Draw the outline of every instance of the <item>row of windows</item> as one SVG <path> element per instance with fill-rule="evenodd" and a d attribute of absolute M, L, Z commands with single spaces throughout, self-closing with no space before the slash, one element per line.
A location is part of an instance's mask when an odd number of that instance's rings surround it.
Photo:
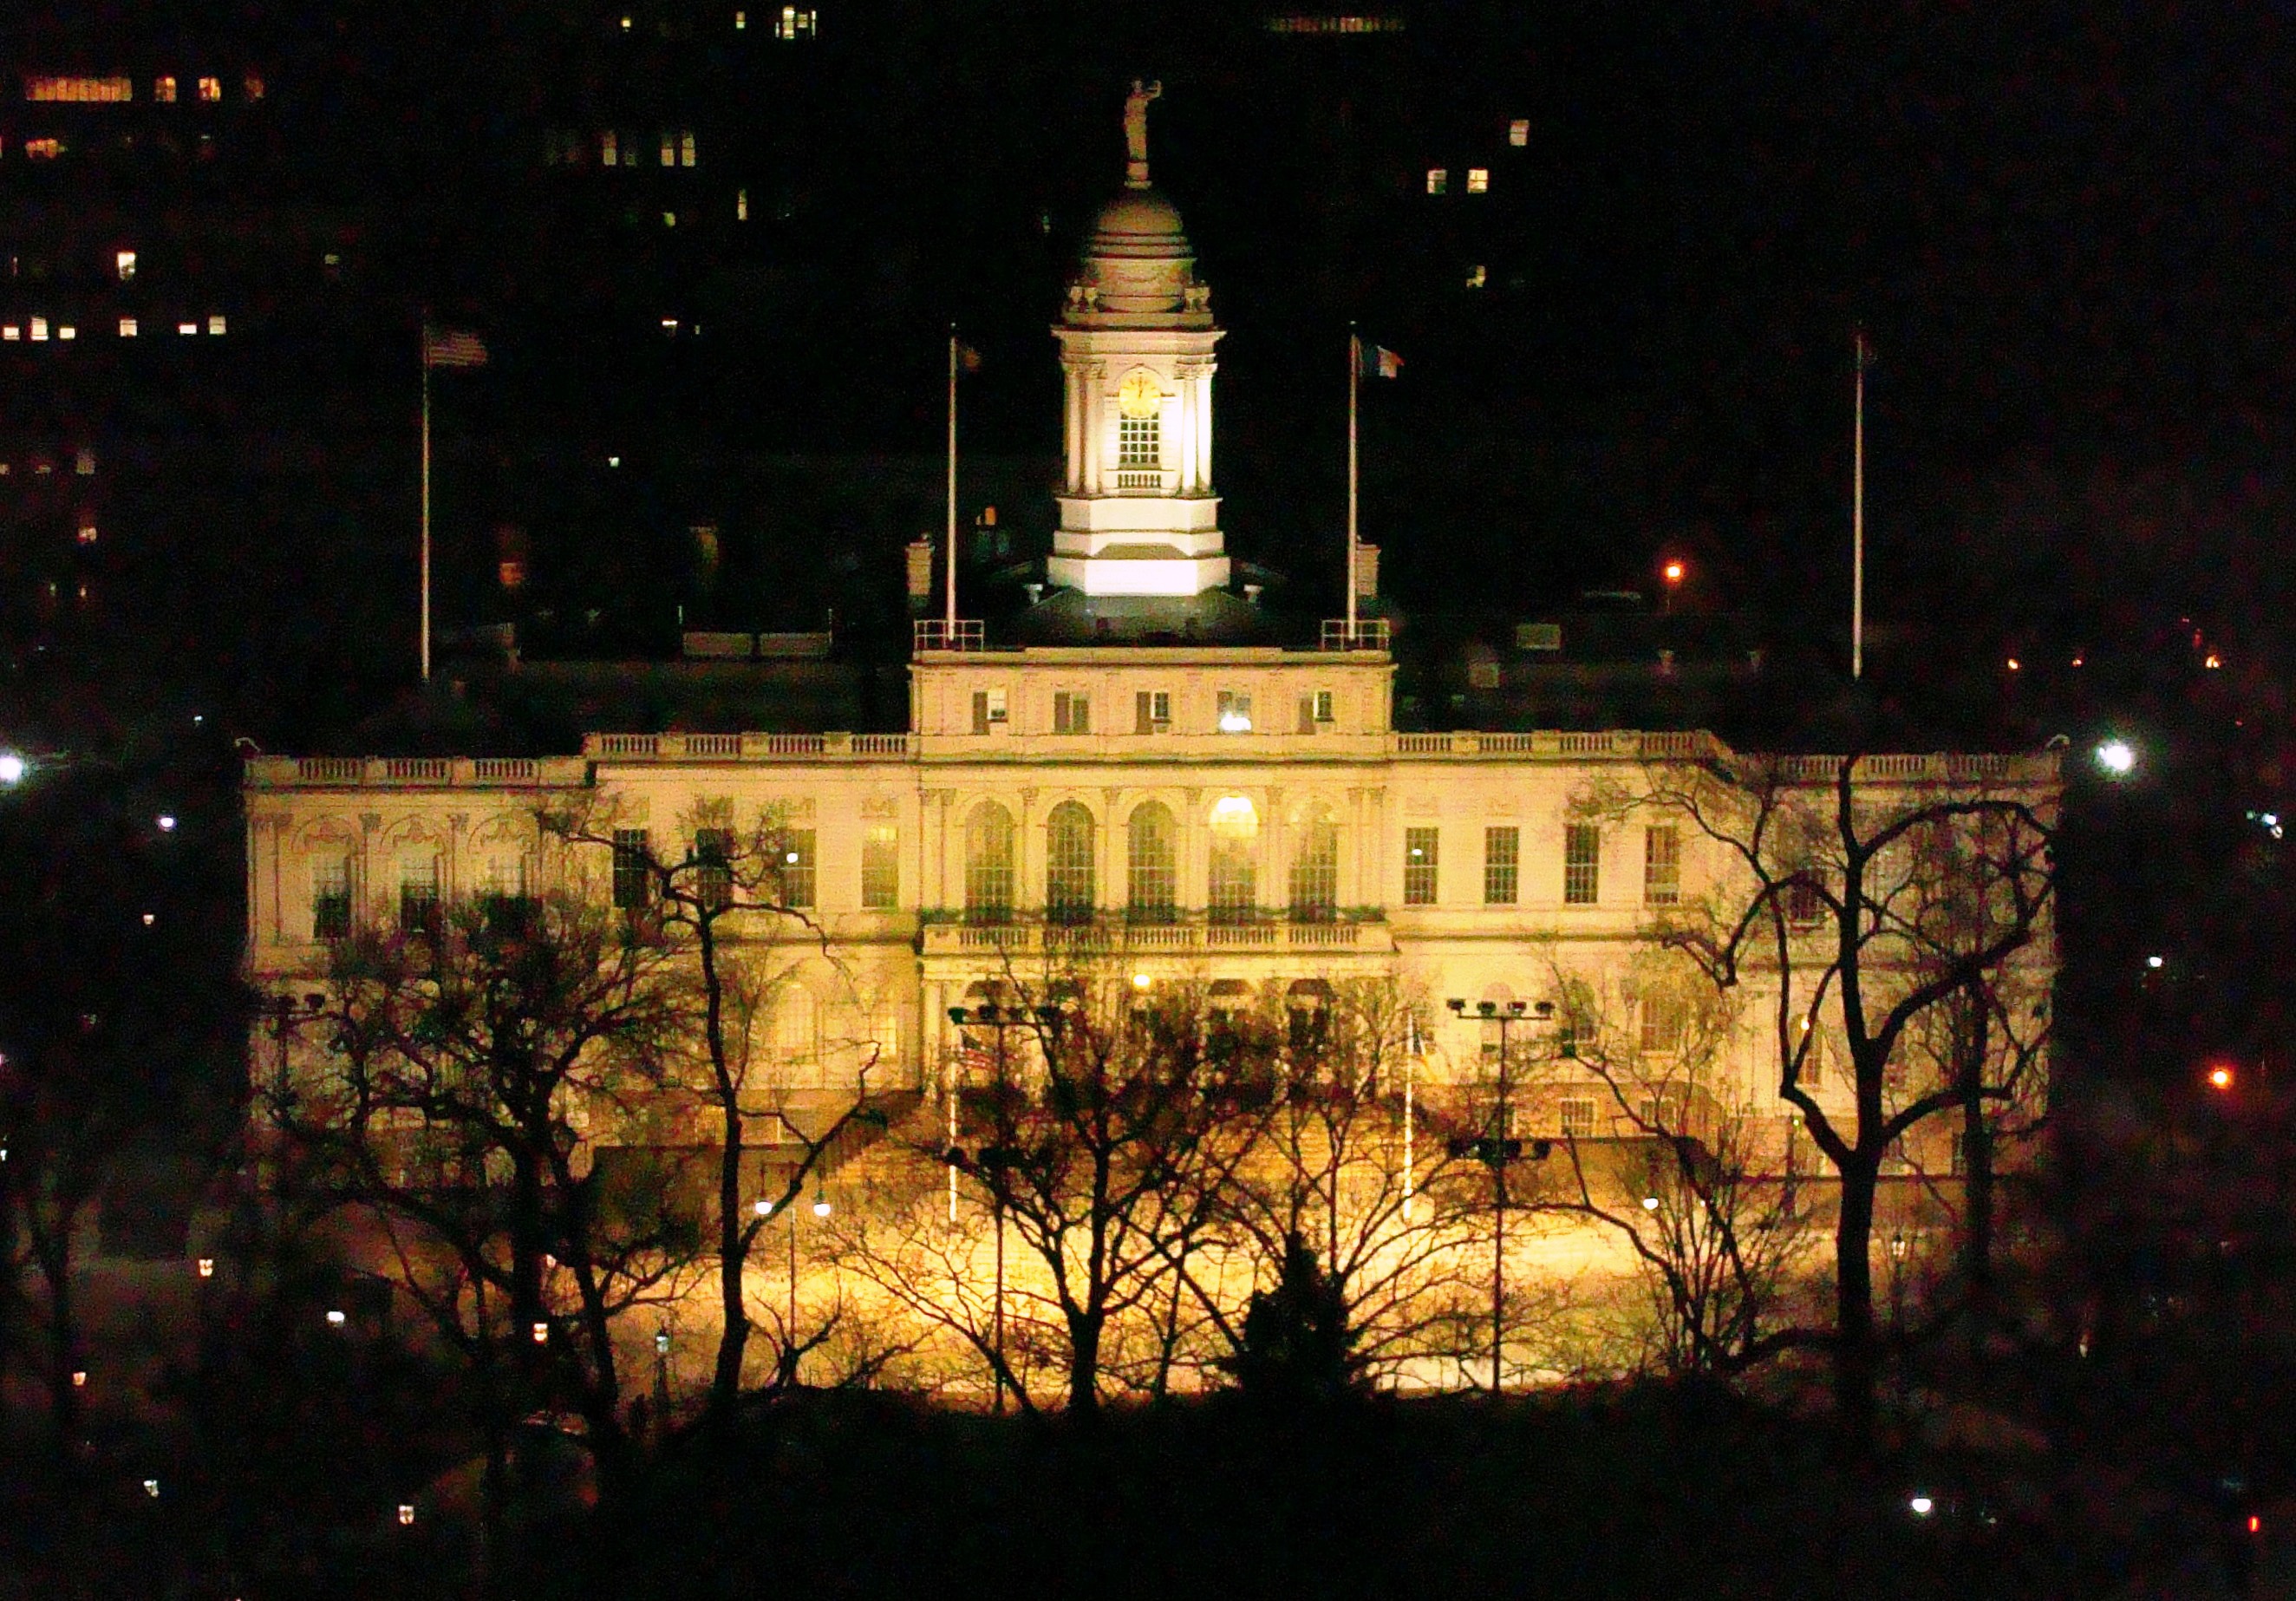
<path fill-rule="evenodd" d="M 818 29 L 816 9 L 783 6 L 776 12 L 768 9 L 763 12 L 765 28 L 776 37 L 786 40 L 808 39 L 816 37 Z M 745 7 L 732 11 L 732 25 L 735 31 L 748 31 L 750 13 Z M 625 12 L 619 17 L 619 32 L 634 32 L 636 19 L 634 13 Z M 673 32 L 673 24 L 665 19 L 659 26 L 666 37 Z"/>
<path fill-rule="evenodd" d="M 591 149 L 594 146 L 598 165 L 603 168 L 636 168 L 642 165 L 644 152 L 651 146 L 660 168 L 695 168 L 698 164 L 698 141 L 693 129 L 664 130 L 654 135 L 610 130 L 589 135 L 570 129 L 551 129 L 545 132 L 543 158 L 545 165 L 581 166 L 588 160 Z"/>
<path fill-rule="evenodd" d="M 1562 900 L 1568 905 L 1594 905 L 1601 899 L 1602 830 L 1593 824 L 1570 824 L 1564 830 Z M 1651 825 L 1644 830 L 1643 901 L 1659 907 L 1679 903 L 1682 891 L 1680 833 L 1674 825 Z M 1520 898 L 1521 831 L 1518 825 L 1492 825 L 1484 830 L 1482 899 L 1488 905 L 1514 905 Z M 1439 899 L 1439 826 L 1410 826 L 1405 830 L 1403 901 L 1406 905 L 1434 905 Z"/>
<path fill-rule="evenodd" d="M 1091 696 L 1082 691 L 1056 691 L 1053 698 L 1053 734 L 1083 735 L 1092 732 Z M 1171 695 L 1168 691 L 1138 691 L 1134 695 L 1134 733 L 1144 735 L 1168 732 L 1172 725 Z M 1216 729 L 1223 733 L 1253 732 L 1253 696 L 1248 691 L 1218 690 L 1214 704 Z M 1004 689 L 973 691 L 972 697 L 972 732 L 983 735 L 1010 722 L 1009 697 Z M 1312 733 L 1335 720 L 1335 698 L 1332 690 L 1316 690 L 1300 695 L 1297 705 L 1299 733 Z"/>
<path fill-rule="evenodd" d="M 0 324 L 0 341 L 18 342 L 73 341 L 79 333 L 77 324 L 53 322 L 45 316 L 33 316 L 25 321 Z M 179 317 L 171 324 L 176 335 L 194 338 L 203 333 L 209 337 L 222 337 L 228 332 L 228 320 L 224 314 L 211 313 L 203 316 Z M 142 334 L 144 319 L 137 316 L 119 316 L 115 325 L 119 338 L 136 338 Z M 162 321 L 154 326 L 161 329 L 171 325 Z"/>
<path fill-rule="evenodd" d="M 72 471 L 76 476 L 93 476 L 96 471 L 96 457 L 93 448 L 82 447 L 74 453 Z M 34 476 L 50 476 L 56 472 L 56 462 L 46 457 L 36 456 L 25 464 L 28 472 Z M 0 478 L 12 475 L 15 464 L 0 457 Z"/>
<path fill-rule="evenodd" d="M 135 81 L 128 76 L 84 77 L 47 75 L 26 77 L 23 81 L 23 97 L 27 102 L 66 103 L 126 103 L 135 99 Z M 217 103 L 224 99 L 224 81 L 220 76 L 196 76 L 192 81 L 193 93 L 200 103 Z M 175 75 L 160 75 L 152 79 L 151 98 L 157 103 L 176 103 L 179 98 L 179 82 Z M 247 102 L 262 101 L 267 89 L 264 78 L 250 72 L 242 78 L 242 94 Z"/>
<path fill-rule="evenodd" d="M 1447 168 L 1429 168 L 1426 172 L 1426 193 L 1431 195 L 1444 195 L 1450 192 L 1451 174 Z M 1489 186 L 1489 168 L 1476 167 L 1464 169 L 1464 192 L 1472 194 L 1487 193 Z"/>

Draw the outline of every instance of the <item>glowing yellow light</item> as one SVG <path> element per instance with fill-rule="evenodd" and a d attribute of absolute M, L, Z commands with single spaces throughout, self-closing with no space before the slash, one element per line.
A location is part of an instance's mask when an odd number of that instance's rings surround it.
<path fill-rule="evenodd" d="M 214 1259 L 204 1257 L 197 1260 L 197 1273 L 201 1279 L 213 1277 L 215 1268 Z"/>
<path fill-rule="evenodd" d="M 2208 1075 L 2208 1082 L 2218 1091 L 2228 1090 L 2234 1083 L 2235 1076 L 2230 1066 L 2219 1065 L 2211 1070 Z"/>
<path fill-rule="evenodd" d="M 400 1503 L 397 1508 L 398 1522 L 402 1526 L 411 1525 L 414 1523 L 415 1508 L 412 1504 Z"/>
<path fill-rule="evenodd" d="M 2013 672 L 2021 670 L 2021 664 L 2019 659 L 2014 657 L 2009 657 L 2005 663 L 2007 670 Z"/>
<path fill-rule="evenodd" d="M 1669 583 L 1677 583 L 1682 580 L 1685 571 L 1683 564 L 1677 561 L 1667 563 L 1663 571 L 1663 576 Z"/>
<path fill-rule="evenodd" d="M 546 1343 L 549 1337 L 549 1325 L 545 1321 L 537 1321 L 531 1325 L 531 1336 L 534 1342 L 538 1344 Z"/>
<path fill-rule="evenodd" d="M 2203 662 L 2204 669 L 2213 670 L 2221 669 L 2222 665 L 2221 658 L 2218 653 L 2211 652 L 2207 654 Z"/>
<path fill-rule="evenodd" d="M 1132 974 L 1131 982 L 1136 989 L 1144 990 L 1151 987 L 1152 981 L 1148 974 L 1144 973 Z"/>

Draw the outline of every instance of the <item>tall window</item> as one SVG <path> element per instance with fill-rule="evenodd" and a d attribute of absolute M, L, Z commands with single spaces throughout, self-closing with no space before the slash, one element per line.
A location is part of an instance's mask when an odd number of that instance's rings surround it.
<path fill-rule="evenodd" d="M 426 852 L 400 858 L 399 926 L 402 932 L 436 934 L 439 925 L 439 859 L 436 854 Z"/>
<path fill-rule="evenodd" d="M 1487 905 L 1510 905 L 1517 902 L 1519 888 L 1520 828 L 1513 825 L 1488 826 L 1485 832 L 1485 851 L 1483 899 Z"/>
<path fill-rule="evenodd" d="M 332 852 L 312 858 L 311 867 L 313 938 L 324 940 L 339 940 L 348 936 L 351 920 L 350 864 L 347 855 Z"/>
<path fill-rule="evenodd" d="M 505 852 L 489 856 L 485 864 L 480 901 L 488 929 L 497 934 L 515 933 L 526 928 L 530 909 L 526 858 L 521 853 Z"/>
<path fill-rule="evenodd" d="M 222 94 L 220 79 L 215 77 L 201 77 L 198 80 L 198 97 L 203 103 L 216 103 L 221 101 Z"/>
<path fill-rule="evenodd" d="M 696 894 L 703 908 L 720 909 L 731 904 L 733 898 L 733 833 L 729 828 L 709 827 L 696 829 L 693 858 L 697 866 Z"/>
<path fill-rule="evenodd" d="M 898 907 L 898 830 L 893 824 L 869 826 L 864 836 L 861 876 L 861 901 L 865 909 L 886 910 Z"/>
<path fill-rule="evenodd" d="M 1159 801 L 1145 801 L 1131 812 L 1128 825 L 1128 912 L 1132 922 L 1143 924 L 1169 923 L 1177 915 L 1177 825 L 1171 811 Z"/>
<path fill-rule="evenodd" d="M 801 909 L 814 907 L 817 897 L 816 831 L 812 829 L 784 829 L 777 832 L 773 842 L 773 858 L 782 906 Z"/>
<path fill-rule="evenodd" d="M 1144 417 L 1119 417 L 1119 468 L 1133 470 L 1157 470 L 1161 466 L 1160 417 L 1152 415 Z"/>
<path fill-rule="evenodd" d="M 154 101 L 162 103 L 174 103 L 177 98 L 177 89 L 176 79 L 172 76 L 161 76 L 154 78 L 153 95 Z"/>
<path fill-rule="evenodd" d="M 1251 732 L 1252 727 L 1252 696 L 1247 692 L 1222 690 L 1217 692 L 1217 725 L 1221 733 Z"/>
<path fill-rule="evenodd" d="M 1089 697 L 1084 694 L 1070 692 L 1055 692 L 1054 710 L 1054 733 L 1081 735 L 1089 732 Z"/>
<path fill-rule="evenodd" d="M 1677 825 L 1652 825 L 1646 828 L 1644 896 L 1646 904 L 1670 905 L 1679 903 L 1681 884 L 1680 833 Z"/>
<path fill-rule="evenodd" d="M 993 725 L 1002 725 L 1007 721 L 1007 702 L 1005 690 L 974 691 L 972 696 L 972 732 L 979 735 L 988 734 Z"/>
<path fill-rule="evenodd" d="M 648 830 L 639 828 L 614 830 L 612 848 L 612 904 L 618 908 L 627 910 L 642 909 L 650 904 L 652 898 L 651 865 Z"/>
<path fill-rule="evenodd" d="M 1803 868 L 1784 885 L 1782 897 L 1787 921 L 1794 925 L 1807 925 L 1817 924 L 1825 914 L 1825 903 L 1814 869 Z"/>
<path fill-rule="evenodd" d="M 1292 920 L 1302 923 L 1327 923 L 1336 917 L 1339 849 L 1337 829 L 1326 809 L 1317 805 L 1300 821 L 1290 874 L 1289 896 Z"/>
<path fill-rule="evenodd" d="M 1600 861 L 1600 826 L 1587 824 L 1570 824 L 1565 829 L 1564 874 L 1563 899 L 1569 905 L 1592 905 L 1598 900 Z"/>
<path fill-rule="evenodd" d="M 1426 193 L 1431 195 L 1440 195 L 1448 192 L 1448 169 L 1442 168 L 1430 168 L 1426 173 Z"/>
<path fill-rule="evenodd" d="M 1256 809 L 1247 797 L 1233 795 L 1217 800 L 1211 811 L 1207 906 L 1212 921 L 1231 923 L 1250 921 L 1257 907 L 1256 865 L 1258 830 Z"/>
<path fill-rule="evenodd" d="M 1046 915 L 1049 921 L 1061 924 L 1090 923 L 1095 908 L 1095 822 L 1089 810 L 1072 800 L 1054 808 L 1046 821 Z"/>
<path fill-rule="evenodd" d="M 1406 905 L 1434 905 L 1438 893 L 1439 847 L 1439 829 L 1431 826 L 1406 828 L 1403 899 Z"/>
<path fill-rule="evenodd" d="M 967 921 L 978 924 L 996 924 L 1010 922 L 1014 899 L 1014 825 L 1010 813 L 998 803 L 984 801 L 973 809 L 965 824 L 965 914 Z"/>
<path fill-rule="evenodd" d="M 1467 170 L 1466 184 L 1468 193 L 1482 193 L 1488 192 L 1489 181 L 1488 168 L 1472 168 Z"/>
<path fill-rule="evenodd" d="M 1170 719 L 1170 699 L 1168 692 L 1139 691 L 1136 694 L 1136 732 L 1144 735 L 1160 731 L 1168 727 Z"/>
<path fill-rule="evenodd" d="M 1686 1001 L 1680 996 L 1655 994 L 1644 997 L 1641 1006 L 1641 1047 L 1644 1052 L 1671 1054 L 1682 1049 L 1687 1025 L 1688 1009 Z"/>

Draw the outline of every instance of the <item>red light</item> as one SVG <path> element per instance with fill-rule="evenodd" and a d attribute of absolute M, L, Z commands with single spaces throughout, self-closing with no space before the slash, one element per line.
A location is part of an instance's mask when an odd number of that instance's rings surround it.
<path fill-rule="evenodd" d="M 2212 1069 L 2208 1075 L 2208 1082 L 2215 1088 L 2220 1091 L 2231 1089 L 2234 1082 L 2235 1076 L 2231 1067 L 2220 1065 Z"/>
<path fill-rule="evenodd" d="M 2247 1520 L 2247 1530 L 2251 1535 L 2260 1532 L 2260 1517 L 2256 1515 L 2251 1515 Z"/>

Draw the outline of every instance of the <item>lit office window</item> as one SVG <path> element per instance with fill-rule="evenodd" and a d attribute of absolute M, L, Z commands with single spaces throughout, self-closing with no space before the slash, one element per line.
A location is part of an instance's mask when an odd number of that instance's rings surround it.
<path fill-rule="evenodd" d="M 611 168 L 619 165 L 619 145 L 617 134 L 610 129 L 598 135 L 601 165 Z"/>
<path fill-rule="evenodd" d="M 1488 192 L 1489 177 L 1488 168 L 1470 168 L 1467 172 L 1466 188 L 1469 193 L 1481 193 Z"/>
<path fill-rule="evenodd" d="M 223 336 L 226 332 L 226 319 L 222 314 L 211 314 L 207 320 L 207 333 L 212 336 Z"/>
<path fill-rule="evenodd" d="M 1527 147 L 1529 140 L 1529 122 L 1528 119 L 1516 119 L 1510 121 L 1508 136 L 1510 145 L 1518 148 Z"/>
<path fill-rule="evenodd" d="M 119 250 L 115 252 L 115 269 L 119 282 L 130 282 L 135 275 L 137 259 L 136 251 L 131 250 Z"/>
<path fill-rule="evenodd" d="M 46 341 L 49 337 L 48 320 L 44 316 L 35 316 L 30 319 L 30 338 L 36 341 Z"/>
<path fill-rule="evenodd" d="M 671 168 L 676 164 L 676 148 L 675 139 L 671 133 L 665 131 L 659 136 L 658 146 L 660 165 L 664 168 Z"/>
<path fill-rule="evenodd" d="M 61 139 L 53 136 L 27 140 L 23 145 L 26 159 L 36 160 L 54 160 L 65 153 L 66 146 Z"/>
<path fill-rule="evenodd" d="M 172 76 L 162 76 L 154 78 L 153 90 L 154 102 L 161 103 L 174 103 L 177 99 L 177 80 Z"/>
<path fill-rule="evenodd" d="M 698 149 L 696 136 L 693 130 L 682 130 L 679 138 L 679 165 L 684 168 L 694 168 L 697 164 Z"/>
<path fill-rule="evenodd" d="M 1210 843 L 1207 890 L 1207 908 L 1212 922 L 1230 924 L 1250 922 L 1257 905 L 1256 858 L 1259 829 L 1256 809 L 1247 797 L 1233 795 L 1221 798 L 1212 808 L 1210 821 Z"/>
<path fill-rule="evenodd" d="M 199 324 L 193 321 L 178 322 L 177 330 L 179 336 L 196 336 L 199 332 Z"/>
<path fill-rule="evenodd" d="M 219 103 L 222 97 L 220 78 L 213 77 L 202 77 L 198 79 L 198 98 L 204 103 Z"/>
<path fill-rule="evenodd" d="M 10 324 L 0 327 L 0 341 L 17 341 L 21 339 L 21 330 L 19 324 Z"/>
<path fill-rule="evenodd" d="M 742 10 L 736 10 L 734 14 L 734 26 L 736 31 L 746 29 L 746 12 Z"/>
<path fill-rule="evenodd" d="M 898 828 L 894 825 L 881 825 L 870 826 L 864 838 L 861 873 L 861 899 L 864 909 L 895 909 L 898 903 Z"/>
<path fill-rule="evenodd" d="M 1440 195 L 1448 192 L 1448 173 L 1446 168 L 1430 168 L 1426 173 L 1426 193 L 1431 195 Z"/>
<path fill-rule="evenodd" d="M 736 222 L 746 222 L 750 218 L 750 200 L 746 187 L 737 189 L 735 200 Z"/>
<path fill-rule="evenodd" d="M 76 340 L 77 331 L 75 324 L 60 324 L 56 328 L 56 336 L 59 341 L 65 341 Z"/>
<path fill-rule="evenodd" d="M 124 103 L 132 100 L 132 80 L 125 77 L 107 78 L 71 77 L 33 77 L 24 79 L 25 99 L 29 102 L 87 103 Z"/>

